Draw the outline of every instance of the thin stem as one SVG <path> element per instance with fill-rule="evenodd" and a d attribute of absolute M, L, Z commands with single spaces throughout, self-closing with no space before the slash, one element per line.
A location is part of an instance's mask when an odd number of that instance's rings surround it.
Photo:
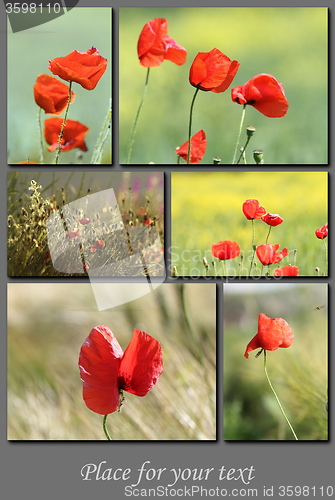
<path fill-rule="evenodd" d="M 133 143 L 139 117 L 144 101 L 148 85 L 149 76 L 150 72 L 150 68 L 148 68 L 147 71 L 144 89 L 140 103 L 136 114 L 130 138 L 128 145 L 126 160 L 126 164 L 129 164 L 131 156 Z"/>
<path fill-rule="evenodd" d="M 245 112 L 246 104 L 244 104 L 243 107 L 241 119 L 239 131 L 237 140 L 235 148 L 234 156 L 233 159 L 232 164 L 236 163 L 235 162 L 236 157 L 239 143 L 242 129 L 245 116 Z"/>
<path fill-rule="evenodd" d="M 43 164 L 44 162 L 43 143 L 43 138 L 41 122 L 41 108 L 39 107 L 38 115 L 37 119 L 38 123 L 38 127 L 40 142 L 40 163 Z"/>
<path fill-rule="evenodd" d="M 238 164 L 239 164 L 240 161 L 243 156 L 244 162 L 246 164 L 245 152 L 251 137 L 249 136 L 248 136 L 245 144 L 242 150 L 241 151 L 240 155 L 237 162 L 235 163 Z"/>
<path fill-rule="evenodd" d="M 107 419 L 108 415 L 105 415 L 103 418 L 103 429 L 106 436 L 107 440 L 112 440 L 112 438 L 110 436 L 106 426 Z"/>
<path fill-rule="evenodd" d="M 249 272 L 249 276 L 251 276 L 251 272 L 254 260 L 255 252 L 255 247 L 254 243 L 255 233 L 254 223 L 254 219 L 252 219 L 252 257 Z"/>
<path fill-rule="evenodd" d="M 283 415 L 291 430 L 294 436 L 295 440 L 298 440 L 298 438 L 291 424 L 286 415 L 278 397 L 273 387 L 268 375 L 266 365 L 266 351 L 264 348 L 264 368 L 265 374 L 271 389 L 274 395 L 281 410 Z"/>
<path fill-rule="evenodd" d="M 266 243 L 267 245 L 268 241 L 271 231 L 272 226 L 269 226 L 269 230 L 266 238 Z"/>
<path fill-rule="evenodd" d="M 107 139 L 110 130 L 112 118 L 112 101 L 110 98 L 110 103 L 106 117 L 101 130 L 94 149 L 92 155 L 91 164 L 95 164 L 99 163 L 105 142 Z"/>
<path fill-rule="evenodd" d="M 323 239 L 324 244 L 325 248 L 325 252 L 326 268 L 326 275 L 328 275 L 328 245 L 326 239 Z"/>
<path fill-rule="evenodd" d="M 72 91 L 71 89 L 72 85 L 72 81 L 70 81 L 69 88 L 67 105 L 59 136 L 58 139 L 58 145 L 55 157 L 53 164 L 58 164 L 59 157 L 61 149 L 61 144 L 68 113 L 69 108 L 71 101 L 72 95 Z"/>
<path fill-rule="evenodd" d="M 192 124 L 193 108 L 195 100 L 196 97 L 199 90 L 197 87 L 191 103 L 190 110 L 189 122 L 188 139 L 188 149 L 187 160 L 187 164 L 190 164 L 191 154 L 191 134 Z"/>

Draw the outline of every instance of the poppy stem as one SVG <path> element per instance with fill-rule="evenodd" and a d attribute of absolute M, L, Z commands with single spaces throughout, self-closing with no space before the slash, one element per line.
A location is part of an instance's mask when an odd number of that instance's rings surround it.
<path fill-rule="evenodd" d="M 254 242 L 255 236 L 254 219 L 250 220 L 252 221 L 252 257 L 250 265 L 249 274 L 250 277 L 254 260 L 255 252 L 255 247 Z"/>
<path fill-rule="evenodd" d="M 44 163 L 43 144 L 43 137 L 41 123 L 41 109 L 43 109 L 39 107 L 37 119 L 38 124 L 38 128 L 40 140 L 40 163 L 42 164 Z"/>
<path fill-rule="evenodd" d="M 92 155 L 91 164 L 95 164 L 100 163 L 101 159 L 101 157 L 104 145 L 106 141 L 110 131 L 112 118 L 112 99 L 110 99 L 110 103 L 108 111 L 103 125 L 98 138 Z"/>
<path fill-rule="evenodd" d="M 269 226 L 269 230 L 266 238 L 266 243 L 267 245 L 268 241 L 271 231 L 272 226 Z"/>
<path fill-rule="evenodd" d="M 131 156 L 133 143 L 139 117 L 142 106 L 143 106 L 144 100 L 148 86 L 149 75 L 150 73 L 150 68 L 148 68 L 147 71 L 144 89 L 140 103 L 136 114 L 132 129 L 130 138 L 128 144 L 126 159 L 126 164 L 129 164 Z"/>
<path fill-rule="evenodd" d="M 68 96 L 67 105 L 64 116 L 60 132 L 58 139 L 58 144 L 56 153 L 55 158 L 53 162 L 53 164 L 58 164 L 61 148 L 61 144 L 65 127 L 66 122 L 69 108 L 71 101 L 72 95 L 72 91 L 71 89 L 72 85 L 72 81 L 70 81 L 69 86 Z"/>
<path fill-rule="evenodd" d="M 243 148 L 242 150 L 241 148 L 241 152 L 237 162 L 235 163 L 238 164 L 239 164 L 240 161 L 243 156 L 244 162 L 246 164 L 245 152 L 247 147 L 250 140 L 250 136 L 248 136 L 245 144 Z"/>
<path fill-rule="evenodd" d="M 266 361 L 266 351 L 264 348 L 264 369 L 267 380 L 274 395 L 276 399 L 282 413 L 292 432 L 296 441 L 298 438 L 291 424 L 286 415 L 278 397 L 274 389 L 270 380 L 267 372 Z"/>
<path fill-rule="evenodd" d="M 103 429 L 106 436 L 107 440 L 112 440 L 112 438 L 110 436 L 106 426 L 107 419 L 108 415 L 104 415 L 103 420 Z"/>
<path fill-rule="evenodd" d="M 325 239 L 323 239 L 324 244 L 325 248 L 325 253 L 326 267 L 326 271 L 325 275 L 328 275 L 328 245 Z"/>
<path fill-rule="evenodd" d="M 190 112 L 189 122 L 188 139 L 188 149 L 187 160 L 187 164 L 190 164 L 191 156 L 191 132 L 192 126 L 193 108 L 195 100 L 195 99 L 199 90 L 197 87 L 191 103 Z"/>
<path fill-rule="evenodd" d="M 244 103 L 243 107 L 241 119 L 240 126 L 238 134 L 237 142 L 236 143 L 234 155 L 233 159 L 232 164 L 235 164 L 235 161 L 239 144 L 241 133 L 245 116 L 246 103 L 245 105 Z M 240 161 L 240 158 L 239 159 Z"/>

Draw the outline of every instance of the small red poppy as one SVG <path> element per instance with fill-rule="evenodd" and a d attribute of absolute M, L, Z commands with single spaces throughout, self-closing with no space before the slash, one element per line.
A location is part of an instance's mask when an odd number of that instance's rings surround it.
<path fill-rule="evenodd" d="M 48 67 L 51 72 L 64 80 L 78 83 L 87 90 L 93 90 L 96 86 L 106 70 L 108 61 L 100 55 L 99 51 L 96 48 L 92 47 L 85 52 L 79 52 L 76 50 L 64 57 L 58 57 L 52 60 L 49 60 L 49 65 Z"/>
<path fill-rule="evenodd" d="M 266 212 L 265 208 L 261 207 L 258 200 L 253 199 L 249 199 L 244 202 L 242 206 L 242 210 L 247 219 L 251 220 L 254 219 L 261 219 L 264 214 L 266 214 Z"/>
<path fill-rule="evenodd" d="M 276 276 L 298 276 L 299 272 L 299 268 L 296 266 L 289 265 L 287 266 L 283 266 L 285 267 L 275 269 L 273 275 Z"/>
<path fill-rule="evenodd" d="M 289 324 L 283 318 L 275 318 L 273 319 L 261 312 L 258 317 L 258 332 L 248 344 L 244 355 L 245 359 L 249 357 L 249 352 L 259 348 L 266 350 L 274 351 L 278 348 L 287 348 L 294 342 L 294 334 Z"/>
<path fill-rule="evenodd" d="M 83 224 L 81 225 L 86 225 L 90 223 L 92 221 L 88 218 L 83 218 L 79 220 L 78 223 Z"/>
<path fill-rule="evenodd" d="M 40 74 L 37 78 L 34 88 L 34 94 L 35 102 L 48 114 L 52 114 L 59 115 L 64 111 L 67 105 L 68 99 L 69 87 L 65 84 L 52 76 L 45 74 Z M 75 93 L 71 91 L 71 102 L 73 102 L 75 98 Z"/>
<path fill-rule="evenodd" d="M 105 247 L 105 242 L 102 240 L 96 240 L 95 246 L 91 247 L 91 252 L 95 252 L 96 250 L 101 249 Z"/>
<path fill-rule="evenodd" d="M 184 64 L 186 60 L 187 51 L 174 40 L 167 35 L 168 27 L 168 21 L 165 19 L 156 18 L 146 23 L 141 32 L 138 40 L 137 49 L 139 59 L 141 65 L 148 68 L 158 66 L 165 60 L 169 60 L 178 65 Z"/>
<path fill-rule="evenodd" d="M 76 237 L 81 237 L 80 233 L 79 235 L 79 230 L 78 228 L 76 229 L 72 231 L 71 231 L 66 235 L 67 239 L 72 239 Z"/>
<path fill-rule="evenodd" d="M 68 151 L 77 148 L 81 149 L 83 151 L 87 151 L 87 147 L 85 142 L 84 137 L 89 130 L 89 128 L 77 121 L 68 119 L 66 122 L 61 143 L 61 151 Z M 54 151 L 58 146 L 58 140 L 62 125 L 64 119 L 55 117 L 45 120 L 44 125 L 44 135 L 47 143 L 51 145 L 48 149 L 50 151 Z"/>
<path fill-rule="evenodd" d="M 99 414 L 106 415 L 117 410 L 120 405 L 120 391 L 123 390 L 141 397 L 146 395 L 156 383 L 163 370 L 162 350 L 159 342 L 145 332 L 135 329 L 130 343 L 124 353 L 114 335 L 107 326 L 101 325 L 92 329 L 89 335 L 80 350 L 79 367 L 83 388 L 83 398 L 88 408 Z"/>
<path fill-rule="evenodd" d="M 238 244 L 234 241 L 226 240 L 211 245 L 212 251 L 212 255 L 215 257 L 219 258 L 221 260 L 228 260 L 233 259 L 239 256 L 240 254 L 240 248 Z"/>
<path fill-rule="evenodd" d="M 325 224 L 325 225 L 319 228 L 315 231 L 315 234 L 317 238 L 322 239 L 326 238 L 328 235 L 328 223 Z"/>
<path fill-rule="evenodd" d="M 261 217 L 262 221 L 263 221 L 269 225 L 272 226 L 276 226 L 280 224 L 285 220 L 277 214 L 266 213 L 265 215 Z"/>
<path fill-rule="evenodd" d="M 195 58 L 190 68 L 189 77 L 189 81 L 191 85 L 205 91 L 211 91 L 217 93 L 224 92 L 231 84 L 239 68 L 239 64 L 237 61 L 233 61 L 219 50 L 215 48 L 208 52 L 199 52 Z"/>
<path fill-rule="evenodd" d="M 288 255 L 288 249 L 284 248 L 281 252 L 277 252 L 281 244 L 272 245 L 268 244 L 261 244 L 256 249 L 256 254 L 258 258 L 263 265 L 270 265 L 278 262 Z"/>
<path fill-rule="evenodd" d="M 283 117 L 287 112 L 289 105 L 284 92 L 282 83 L 280 83 L 271 75 L 263 73 L 255 76 L 243 85 L 232 88 L 232 101 L 242 105 L 249 104 L 268 117 Z"/>
<path fill-rule="evenodd" d="M 199 130 L 197 133 L 192 136 L 191 140 L 190 163 L 193 164 L 199 163 L 202 159 L 206 151 L 207 142 L 205 133 L 203 130 Z M 187 141 L 182 145 L 174 151 L 182 158 L 187 162 L 188 156 L 188 147 L 189 141 Z"/>

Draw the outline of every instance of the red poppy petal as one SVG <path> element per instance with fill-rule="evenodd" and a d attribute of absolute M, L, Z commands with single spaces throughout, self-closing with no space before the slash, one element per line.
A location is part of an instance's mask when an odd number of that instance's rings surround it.
<path fill-rule="evenodd" d="M 119 371 L 119 387 L 130 393 L 140 396 L 145 396 L 156 383 L 163 370 L 162 350 L 159 342 L 144 332 L 139 330 L 135 329 L 131 341 L 126 350 L 122 359 Z"/>
<path fill-rule="evenodd" d="M 247 358 L 249 357 L 249 352 L 261 347 L 259 340 L 258 334 L 258 332 L 248 344 L 246 348 L 246 350 L 244 354 L 244 357 Z"/>
<path fill-rule="evenodd" d="M 206 151 L 207 144 L 206 135 L 203 130 L 199 130 L 197 133 L 192 136 L 191 141 L 190 163 L 193 164 L 199 163 L 202 159 Z M 189 141 L 186 141 L 183 145 L 176 149 L 176 153 L 187 162 L 188 156 L 188 147 Z"/>
<path fill-rule="evenodd" d="M 284 348 L 288 347 L 293 343 L 294 339 L 294 335 L 292 330 L 290 326 L 284 319 L 280 318 L 276 318 L 272 319 L 265 314 L 261 313 L 260 312 L 258 320 L 258 335 L 260 344 L 262 348 L 268 350 L 273 351 L 280 347 Z"/>
<path fill-rule="evenodd" d="M 88 408 L 97 413 L 104 415 L 111 413 L 117 410 L 119 402 L 118 374 L 123 352 L 118 342 L 111 331 L 107 326 L 101 325 L 92 329 L 89 335 L 80 350 L 79 363 L 80 374 L 83 385 L 83 398 Z"/>

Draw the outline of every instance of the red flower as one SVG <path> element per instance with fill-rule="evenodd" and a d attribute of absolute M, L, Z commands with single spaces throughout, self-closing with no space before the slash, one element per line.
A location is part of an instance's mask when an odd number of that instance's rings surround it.
<path fill-rule="evenodd" d="M 167 35 L 168 23 L 166 19 L 161 19 L 157 18 L 146 23 L 142 30 L 138 40 L 137 48 L 139 60 L 141 65 L 148 68 L 158 66 L 165 60 L 169 60 L 178 65 L 184 64 L 186 60 L 187 51 L 174 40 Z"/>
<path fill-rule="evenodd" d="M 199 130 L 198 132 L 191 137 L 191 142 L 190 163 L 192 164 L 199 163 L 202 159 L 206 151 L 207 142 L 205 133 L 203 130 Z M 189 141 L 187 141 L 182 145 L 174 151 L 182 158 L 187 162 L 188 154 L 188 147 Z"/>
<path fill-rule="evenodd" d="M 61 114 L 67 107 L 69 87 L 57 79 L 47 74 L 40 74 L 37 78 L 34 88 L 34 97 L 37 104 L 39 106 L 48 114 Z M 71 102 L 73 102 L 75 98 L 75 93 L 71 91 Z"/>
<path fill-rule="evenodd" d="M 225 241 L 221 241 L 215 244 L 211 244 L 212 250 L 212 255 L 215 257 L 219 258 L 221 260 L 226 260 L 233 259 L 239 256 L 240 254 L 240 248 L 238 244 L 234 241 L 227 240 Z"/>
<path fill-rule="evenodd" d="M 87 147 L 84 138 L 85 134 L 88 132 L 89 128 L 77 121 L 68 119 L 66 122 L 61 143 L 61 151 L 68 151 L 77 148 L 81 149 L 83 151 L 87 151 Z M 48 149 L 50 151 L 54 151 L 58 146 L 58 140 L 63 120 L 64 119 L 55 117 L 45 120 L 44 131 L 44 135 L 47 143 L 51 145 Z"/>
<path fill-rule="evenodd" d="M 283 266 L 285 267 L 275 269 L 273 275 L 276 276 L 298 276 L 299 272 L 299 268 L 295 266 L 289 265 L 287 266 Z"/>
<path fill-rule="evenodd" d="M 100 55 L 99 51 L 96 48 L 92 47 L 85 52 L 79 52 L 75 50 L 66 56 L 64 57 L 58 57 L 52 60 L 49 60 L 49 65 L 48 67 L 51 72 L 64 80 L 78 83 L 87 90 L 93 90 L 106 70 L 108 61 Z"/>
<path fill-rule="evenodd" d="M 263 265 L 268 265 L 272 264 L 277 263 L 289 254 L 288 249 L 284 248 L 281 252 L 276 252 L 280 246 L 280 244 L 273 245 L 267 244 L 261 244 L 256 249 L 256 254 L 258 258 Z"/>
<path fill-rule="evenodd" d="M 120 405 L 120 392 L 124 390 L 138 396 L 145 396 L 156 383 L 163 370 L 162 350 L 159 342 L 144 332 L 136 329 L 130 342 L 124 354 L 114 335 L 108 327 L 102 325 L 93 328 L 80 350 L 79 363 L 80 374 L 83 385 L 83 398 L 88 408 L 99 414 L 106 415 L 117 410 Z"/>
<path fill-rule="evenodd" d="M 317 238 L 322 239 L 326 238 L 328 235 L 328 223 L 326 223 L 326 224 L 315 231 L 315 234 Z"/>
<path fill-rule="evenodd" d="M 244 105 L 249 104 L 268 117 L 283 117 L 287 112 L 289 105 L 284 92 L 283 87 L 272 75 L 266 74 L 263 73 L 255 76 L 243 85 L 232 88 L 232 100 L 237 103 Z"/>
<path fill-rule="evenodd" d="M 243 203 L 242 210 L 247 219 L 251 220 L 252 219 L 260 219 L 267 212 L 264 208 L 260 206 L 259 201 L 254 199 L 248 199 Z"/>
<path fill-rule="evenodd" d="M 96 250 L 101 249 L 105 247 L 105 242 L 102 240 L 96 240 L 95 246 L 91 247 L 91 252 L 95 252 Z"/>
<path fill-rule="evenodd" d="M 77 222 L 83 225 L 86 225 L 92 221 L 88 218 L 84 218 L 82 219 L 81 219 Z"/>
<path fill-rule="evenodd" d="M 189 76 L 189 81 L 191 85 L 205 91 L 211 91 L 217 93 L 224 92 L 231 84 L 238 70 L 239 64 L 237 61 L 233 61 L 219 50 L 215 48 L 208 52 L 199 52 L 195 58 L 191 66 Z"/>
<path fill-rule="evenodd" d="M 272 226 L 276 226 L 280 224 L 284 221 L 282 217 L 281 217 L 277 214 L 266 213 L 265 215 L 261 217 L 262 221 L 263 221 L 269 225 Z"/>
<path fill-rule="evenodd" d="M 80 233 L 79 235 L 79 230 L 78 228 L 74 230 L 69 232 L 66 236 L 67 236 L 67 239 L 72 239 L 76 237 L 81 237 Z"/>
<path fill-rule="evenodd" d="M 248 344 L 244 355 L 245 359 L 249 357 L 248 353 L 255 349 L 261 348 L 267 350 L 273 351 L 279 348 L 287 348 L 294 342 L 294 334 L 289 324 L 283 318 L 269 318 L 266 314 L 260 313 L 258 319 L 258 332 Z"/>

